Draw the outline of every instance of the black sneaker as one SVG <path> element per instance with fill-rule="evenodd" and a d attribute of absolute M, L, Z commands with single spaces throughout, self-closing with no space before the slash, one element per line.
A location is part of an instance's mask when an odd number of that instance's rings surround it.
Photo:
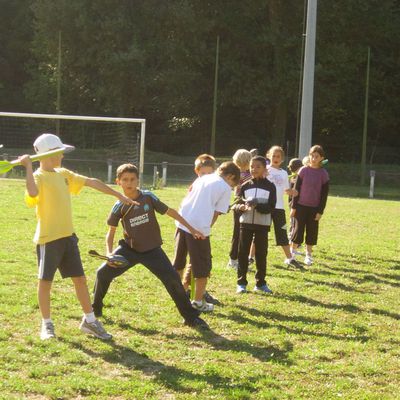
<path fill-rule="evenodd" d="M 191 321 L 187 321 L 187 320 L 184 321 L 184 325 L 195 328 L 197 328 L 205 330 L 210 330 L 210 328 L 208 324 L 202 319 L 199 317 L 197 317 Z"/>
<path fill-rule="evenodd" d="M 220 303 L 217 299 L 213 297 L 210 293 L 206 291 L 203 297 L 206 302 L 209 303 L 216 305 L 219 305 Z"/>

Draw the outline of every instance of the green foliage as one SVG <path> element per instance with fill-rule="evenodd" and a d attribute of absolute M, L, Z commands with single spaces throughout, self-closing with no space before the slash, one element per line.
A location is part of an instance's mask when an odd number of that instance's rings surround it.
<path fill-rule="evenodd" d="M 212 231 L 213 269 L 209 289 L 221 302 L 212 315 L 204 316 L 214 332 L 201 333 L 181 325 L 181 319 L 162 284 L 142 266 L 138 265 L 113 282 L 106 300 L 104 324 L 116 336 L 113 342 L 107 343 L 85 336 L 78 329 L 81 311 L 75 298 L 71 282 L 57 277 L 53 286 L 53 312 L 58 340 L 44 343 L 38 337 L 40 320 L 36 297 L 35 249 L 31 239 L 35 226 L 34 210 L 26 208 L 23 203 L 24 182 L 15 180 L 0 180 L 2 212 L 0 217 L 2 229 L 0 296 L 0 397 L 6 399 L 37 398 L 62 399 L 78 398 L 97 399 L 188 399 L 194 397 L 201 399 L 335 399 L 396 399 L 399 385 L 399 329 L 398 294 L 400 278 L 399 202 L 342 198 L 331 196 L 321 223 L 320 240 L 315 252 L 315 265 L 303 273 L 283 267 L 283 254 L 270 238 L 268 260 L 268 282 L 275 294 L 268 297 L 251 293 L 241 296 L 235 294 L 235 273 L 226 267 L 232 227 L 232 216 L 221 216 Z M 104 249 L 105 219 L 115 199 L 86 188 L 79 197 L 73 198 L 74 220 L 90 288 L 93 284 L 98 263 L 88 255 L 88 249 Z M 172 258 L 174 239 L 174 222 L 166 216 L 159 216 L 166 253 Z M 155 193 L 172 208 L 178 206 L 187 188 L 168 188 Z M 254 276 L 250 273 L 249 280 L 252 284 Z"/>
<path fill-rule="evenodd" d="M 178 154 L 192 154 L 209 150 L 209 136 L 211 123 L 216 37 L 220 36 L 220 56 L 217 127 L 217 153 L 232 153 L 239 147 L 265 147 L 275 144 L 286 145 L 288 139 L 294 147 L 301 59 L 304 2 L 292 0 L 260 0 L 202 2 L 191 0 L 104 1 L 25 0 L 16 2 L 3 1 L 3 22 L 0 35 L 3 44 L 0 74 L 1 108 L 17 111 L 55 112 L 58 36 L 62 32 L 62 67 L 61 108 L 63 113 L 73 114 L 145 117 L 148 121 L 148 147 L 154 150 Z M 367 47 L 371 48 L 371 59 L 368 155 L 372 162 L 398 161 L 399 136 L 399 59 L 398 55 L 400 8 L 397 0 L 368 1 L 320 0 L 318 6 L 314 122 L 313 140 L 330 149 L 335 158 L 343 160 L 352 156 L 358 161 L 363 121 Z M 375 150 L 375 146 L 392 146 L 383 155 Z M 192 120 L 176 129 L 172 120 Z"/>

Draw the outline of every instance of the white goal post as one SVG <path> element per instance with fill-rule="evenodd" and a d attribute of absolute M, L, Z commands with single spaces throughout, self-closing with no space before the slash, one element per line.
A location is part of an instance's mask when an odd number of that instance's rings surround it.
<path fill-rule="evenodd" d="M 0 112 L 0 117 L 21 118 L 46 119 L 49 119 L 57 121 L 62 120 L 88 121 L 99 122 L 132 123 L 136 124 L 140 124 L 140 137 L 139 160 L 139 177 L 141 184 L 143 184 L 144 162 L 145 140 L 145 132 L 146 120 L 141 118 L 127 118 L 111 117 L 89 116 L 72 115 L 50 114 L 21 113 L 8 112 Z M 72 145 L 75 143 L 71 143 Z"/>

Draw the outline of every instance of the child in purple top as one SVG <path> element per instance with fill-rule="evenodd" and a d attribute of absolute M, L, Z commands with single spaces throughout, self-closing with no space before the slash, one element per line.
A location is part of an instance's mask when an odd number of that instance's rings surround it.
<path fill-rule="evenodd" d="M 325 208 L 329 189 L 329 177 L 327 171 L 322 168 L 322 162 L 325 157 L 323 147 L 316 145 L 310 148 L 309 157 L 309 163 L 300 169 L 294 188 L 298 191 L 298 196 L 293 198 L 290 216 L 295 219 L 295 227 L 292 233 L 291 241 L 292 243 L 292 253 L 295 253 L 298 246 L 303 242 L 304 232 L 306 232 L 306 256 L 304 261 L 306 265 L 312 265 L 313 261 L 312 256 L 312 247 L 317 244 L 319 222 Z"/>

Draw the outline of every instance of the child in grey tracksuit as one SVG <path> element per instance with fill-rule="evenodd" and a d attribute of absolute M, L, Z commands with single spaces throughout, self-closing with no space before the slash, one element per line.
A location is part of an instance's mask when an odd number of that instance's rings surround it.
<path fill-rule="evenodd" d="M 250 169 L 252 179 L 243 184 L 240 190 L 239 197 L 234 208 L 241 212 L 240 219 L 239 252 L 238 256 L 237 287 L 237 293 L 245 293 L 247 285 L 248 259 L 249 250 L 254 237 L 256 252 L 255 256 L 257 272 L 255 276 L 256 280 L 256 285 L 253 291 L 258 291 L 268 293 L 272 293 L 268 287 L 265 279 L 266 275 L 266 261 L 268 249 L 268 234 L 271 223 L 271 211 L 275 208 L 276 200 L 276 190 L 275 185 L 266 178 L 267 171 L 265 157 L 257 156 L 251 160 Z"/>

